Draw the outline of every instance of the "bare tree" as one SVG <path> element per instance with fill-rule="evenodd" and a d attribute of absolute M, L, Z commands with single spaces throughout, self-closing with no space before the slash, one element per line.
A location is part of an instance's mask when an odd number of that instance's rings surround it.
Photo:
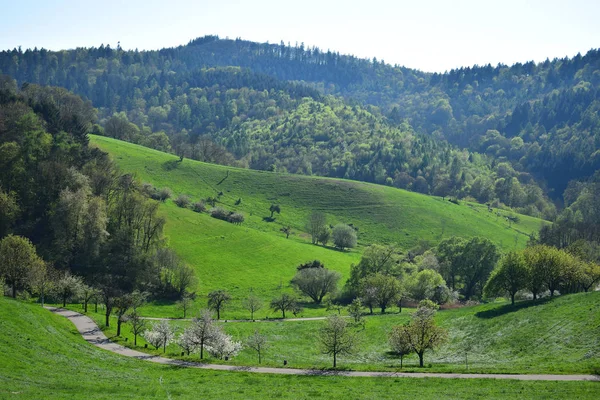
<path fill-rule="evenodd" d="M 340 355 L 346 355 L 351 354 L 354 352 L 357 342 L 356 336 L 350 330 L 345 320 L 341 317 L 335 314 L 328 317 L 324 327 L 321 330 L 319 334 L 319 339 L 323 353 L 331 355 L 333 358 L 333 367 L 336 368 L 337 364 L 337 357 Z"/>
<path fill-rule="evenodd" d="M 185 319 L 187 315 L 187 312 L 192 305 L 195 298 L 195 294 L 187 292 L 185 292 L 182 297 L 177 303 L 178 308 L 182 310 L 183 312 L 183 318 Z"/>
<path fill-rule="evenodd" d="M 403 357 L 413 352 L 413 348 L 411 346 L 407 336 L 404 333 L 403 327 L 397 326 L 392 328 L 388 338 L 388 342 L 393 353 L 400 357 L 401 364 L 400 368 L 403 368 Z"/>
<path fill-rule="evenodd" d="M 297 309 L 297 302 L 295 296 L 291 295 L 287 293 L 282 293 L 280 296 L 273 299 L 270 304 L 271 308 L 275 311 L 282 311 L 282 318 L 285 319 L 285 311 L 293 311 Z"/>
<path fill-rule="evenodd" d="M 135 310 L 128 314 L 126 321 L 131 324 L 131 330 L 134 335 L 134 345 L 137 346 L 137 338 L 140 334 L 146 330 L 147 325 L 147 321 L 140 316 L 137 310 Z"/>
<path fill-rule="evenodd" d="M 220 318 L 220 313 L 224 308 L 227 302 L 231 301 L 231 297 L 228 292 L 222 289 L 211 291 L 208 295 L 208 307 L 213 310 L 217 312 L 217 320 L 221 319 Z"/>
<path fill-rule="evenodd" d="M 252 335 L 246 339 L 246 346 L 252 349 L 257 352 L 259 365 L 261 362 L 261 357 L 264 352 L 268 347 L 267 337 L 259 332 L 258 330 L 255 330 L 253 335 Z"/>
<path fill-rule="evenodd" d="M 254 313 L 261 309 L 263 306 L 263 304 L 260 298 L 253 294 L 250 294 L 243 302 L 243 306 L 249 311 L 251 312 L 251 320 L 254 320 Z"/>

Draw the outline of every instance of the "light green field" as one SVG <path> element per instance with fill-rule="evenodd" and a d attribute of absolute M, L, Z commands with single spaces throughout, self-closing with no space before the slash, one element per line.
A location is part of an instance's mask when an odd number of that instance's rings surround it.
<path fill-rule="evenodd" d="M 449 331 L 449 342 L 435 352 L 426 354 L 425 362 L 430 372 L 519 373 L 527 374 L 542 373 L 569 374 L 585 373 L 600 373 L 600 292 L 568 295 L 536 302 L 528 301 L 517 303 L 514 307 L 507 303 L 493 303 L 471 307 L 440 311 L 437 315 L 438 323 Z M 331 367 L 331 358 L 320 353 L 316 339 L 324 321 L 264 322 L 231 322 L 222 324 L 228 333 L 242 342 L 257 329 L 268 337 L 271 345 L 262 363 L 269 366 L 281 366 L 284 359 L 293 367 L 322 369 Z M 356 370 L 394 371 L 399 369 L 399 359 L 388 353 L 387 336 L 392 327 L 408 322 L 410 310 L 405 310 L 400 314 L 392 314 L 367 316 L 364 329 L 358 326 L 355 330 L 361 340 L 356 354 L 339 358 L 340 367 Z M 237 365 L 257 365 L 257 356 L 251 350 L 246 349 L 230 362 Z M 127 325 L 121 337 L 114 337 L 116 330 L 114 326 L 106 330 L 108 336 L 124 345 L 131 345 L 132 336 Z M 413 355 L 404 360 L 404 371 L 424 371 L 418 367 L 418 358 Z M 181 349 L 174 344 L 167 348 L 168 356 L 190 360 L 198 359 L 197 355 L 180 357 Z M 473 344 L 467 355 L 469 368 L 466 367 L 464 345 L 469 341 Z M 90 313 L 99 324 L 103 324 L 103 315 Z M 175 324 L 181 332 L 188 323 L 176 320 Z M 143 338 L 138 344 L 143 347 Z M 162 354 L 160 350 L 152 353 Z"/>
<path fill-rule="evenodd" d="M 169 186 L 175 194 L 187 194 L 195 201 L 222 193 L 219 205 L 246 215 L 244 225 L 237 226 L 186 210 L 178 208 L 170 201 L 161 207 L 161 213 L 167 217 L 166 233 L 170 245 L 186 262 L 194 267 L 200 280 L 198 293 L 203 296 L 209 291 L 220 288 L 228 289 L 235 298 L 225 318 L 238 318 L 246 316 L 239 303 L 252 290 L 267 301 L 287 288 L 298 264 L 315 259 L 321 260 L 327 267 L 341 272 L 345 281 L 352 263 L 357 263 L 364 246 L 373 243 L 394 244 L 406 251 L 422 240 L 433 244 L 452 236 L 482 236 L 492 239 L 504 250 L 525 247 L 529 233 L 539 230 L 542 220 L 520 215 L 520 223 L 509 226 L 505 219 L 488 212 L 485 206 L 462 203 L 457 205 L 441 199 L 384 186 L 351 181 L 264 172 L 213 165 L 186 159 L 179 163 L 179 157 L 140 146 L 104 137 L 92 136 L 91 143 L 108 152 L 124 172 L 135 174 L 140 181 L 151 183 L 157 187 Z M 338 222 L 351 223 L 358 228 L 359 247 L 347 253 L 312 245 L 309 237 L 303 230 L 307 219 L 314 210 L 324 212 L 332 225 Z M 149 315 L 178 316 L 179 312 L 170 304 L 154 304 L 143 311 Z M 268 208 L 273 203 L 279 204 L 282 210 L 272 223 L 262 219 L 269 216 Z M 288 224 L 295 233 L 288 239 L 278 230 Z M 307 309 L 305 315 L 323 315 L 323 311 Z"/>
<path fill-rule="evenodd" d="M 349 378 L 330 376 L 300 376 L 266 375 L 235 372 L 207 371 L 157 365 L 144 361 L 125 358 L 96 348 L 85 342 L 69 321 L 36 306 L 0 297 L 0 399 L 70 399 L 74 398 L 99 399 L 190 399 L 204 398 L 255 399 L 273 398 L 302 399 L 314 398 L 341 399 L 403 398 L 437 399 L 441 398 L 464 399 L 480 398 L 493 399 L 513 399 L 517 398 L 540 399 L 594 399 L 598 397 L 600 386 L 593 382 L 553 382 L 501 381 L 481 379 L 469 380 L 423 379 Z"/>

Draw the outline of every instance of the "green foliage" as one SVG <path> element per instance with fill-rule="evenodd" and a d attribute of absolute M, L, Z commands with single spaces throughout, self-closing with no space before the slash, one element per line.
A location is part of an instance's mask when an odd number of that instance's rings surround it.
<path fill-rule="evenodd" d="M 338 282 L 341 278 L 341 276 L 338 272 L 329 270 L 325 268 L 303 268 L 298 271 L 292 280 L 291 283 L 300 290 L 303 294 L 307 296 L 316 304 L 320 304 L 324 297 L 329 294 L 336 292 Z"/>
<path fill-rule="evenodd" d="M 31 273 L 39 265 L 43 262 L 36 253 L 36 250 L 31 241 L 26 238 L 20 236 L 16 236 L 11 234 L 0 240 L 0 275 L 12 287 L 12 297 L 15 298 L 17 289 L 23 289 L 27 287 Z"/>
<path fill-rule="evenodd" d="M 407 294 L 410 298 L 419 301 L 427 299 L 430 300 L 434 299 L 436 294 L 436 290 L 441 287 L 445 287 L 446 283 L 441 275 L 435 271 L 428 269 L 423 270 L 415 273 L 407 279 L 405 286 Z"/>
<path fill-rule="evenodd" d="M 510 252 L 502 258 L 490 276 L 484 288 L 484 296 L 491 297 L 508 293 L 511 299 L 511 303 L 514 304 L 515 296 L 518 291 L 526 288 L 529 275 L 525 261 L 521 253 Z"/>
<path fill-rule="evenodd" d="M 332 231 L 332 236 L 335 246 L 341 250 L 352 248 L 356 247 L 357 243 L 357 237 L 356 232 L 353 227 L 345 224 L 340 223 L 340 224 L 335 225 Z"/>

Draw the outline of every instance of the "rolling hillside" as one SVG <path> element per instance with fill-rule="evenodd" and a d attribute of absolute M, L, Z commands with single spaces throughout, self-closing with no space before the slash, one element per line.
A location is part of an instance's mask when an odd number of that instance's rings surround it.
<path fill-rule="evenodd" d="M 239 227 L 207 216 L 178 208 L 169 200 L 160 210 L 167 218 L 166 233 L 172 248 L 198 272 L 201 293 L 218 288 L 228 288 L 237 299 L 245 297 L 251 289 L 268 299 L 287 286 L 299 263 L 318 258 L 328 267 L 340 271 L 346 279 L 351 263 L 359 261 L 362 247 L 373 243 L 398 245 L 405 252 L 423 240 L 433 244 L 452 236 L 483 236 L 495 241 L 504 251 L 525 247 L 529 234 L 538 230 L 543 221 L 527 216 L 519 216 L 519 222 L 509 224 L 505 219 L 487 211 L 485 206 L 463 203 L 459 205 L 437 198 L 388 187 L 358 182 L 264 172 L 208 164 L 186 159 L 180 162 L 178 157 L 136 145 L 104 137 L 92 136 L 91 143 L 110 153 L 123 172 L 134 173 L 139 180 L 160 187 L 168 186 L 176 194 L 187 194 L 195 201 L 222 193 L 219 206 L 243 213 L 247 220 Z M 312 245 L 303 228 L 308 217 L 314 211 L 325 212 L 331 225 L 340 222 L 351 223 L 358 228 L 359 248 L 348 253 Z M 280 204 L 282 213 L 272 222 L 265 222 L 270 204 Z M 287 240 L 279 229 L 289 225 L 294 233 Z M 171 315 L 177 311 L 170 308 L 163 311 Z"/>
<path fill-rule="evenodd" d="M 39 399 L 64 399 L 80 397 L 83 392 L 87 399 L 141 398 L 150 399 L 181 398 L 198 398 L 199 394 L 208 398 L 251 399 L 256 398 L 288 398 L 292 399 L 313 398 L 319 395 L 329 398 L 416 398 L 434 399 L 443 396 L 458 398 L 470 398 L 474 396 L 499 399 L 520 397 L 537 398 L 593 398 L 598 385 L 593 382 L 521 382 L 515 381 L 427 379 L 427 386 L 420 380 L 388 380 L 363 378 L 287 376 L 275 376 L 234 372 L 205 371 L 156 365 L 144 361 L 125 358 L 96 348 L 86 343 L 70 322 L 35 305 L 20 302 L 0 297 L 0 351 L 2 358 L 0 364 L 0 398 Z"/>

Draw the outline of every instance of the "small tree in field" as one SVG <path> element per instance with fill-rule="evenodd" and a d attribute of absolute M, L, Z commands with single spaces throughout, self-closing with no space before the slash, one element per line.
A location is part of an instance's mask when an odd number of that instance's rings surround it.
<path fill-rule="evenodd" d="M 408 340 L 408 336 L 404 334 L 404 331 L 402 327 L 397 326 L 392 328 L 388 338 L 388 342 L 393 353 L 400 357 L 401 364 L 400 368 L 404 367 L 403 366 L 403 357 L 412 353 L 413 349 L 410 344 Z"/>
<path fill-rule="evenodd" d="M 326 224 L 326 217 L 324 213 L 318 212 L 313 212 L 310 217 L 306 225 L 306 231 L 311 234 L 311 239 L 313 244 L 317 244 L 319 242 L 319 238 L 323 231 L 328 228 Z"/>
<path fill-rule="evenodd" d="M 280 296 L 273 299 L 270 304 L 271 308 L 275 311 L 282 311 L 282 318 L 285 319 L 285 312 L 288 311 L 292 312 L 298 309 L 297 302 L 295 296 L 291 295 L 287 293 L 282 293 Z"/>
<path fill-rule="evenodd" d="M 251 320 L 254 320 L 254 313 L 260 310 L 263 306 L 263 304 L 260 298 L 253 294 L 250 294 L 243 302 L 243 307 L 251 313 Z"/>
<path fill-rule="evenodd" d="M 214 357 L 221 359 L 226 359 L 237 355 L 242 348 L 241 342 L 237 342 L 233 341 L 232 337 L 223 332 L 221 329 L 217 329 L 214 334 L 210 341 L 206 344 L 206 350 Z"/>
<path fill-rule="evenodd" d="M 292 230 L 291 226 L 285 226 L 281 228 L 280 231 L 286 235 L 286 239 L 289 238 L 290 234 L 292 234 Z"/>
<path fill-rule="evenodd" d="M 64 307 L 66 307 L 66 303 L 71 300 L 70 299 L 79 295 L 83 282 L 80 277 L 74 276 L 67 272 L 59 279 L 55 286 L 57 293 L 60 297 L 62 301 Z"/>
<path fill-rule="evenodd" d="M 99 294 L 98 290 L 94 287 L 84 284 L 82 284 L 80 291 L 81 299 L 83 302 L 84 309 L 84 313 L 88 313 L 88 306 L 89 302 L 97 296 L 99 295 Z"/>
<path fill-rule="evenodd" d="M 210 310 L 206 309 L 200 311 L 200 318 L 194 318 L 191 325 L 187 327 L 184 333 L 185 335 L 185 339 L 189 341 L 188 347 L 194 346 L 195 348 L 200 350 L 200 359 L 203 359 L 205 345 L 207 345 L 213 338 L 217 329 L 214 324 Z"/>
<path fill-rule="evenodd" d="M 134 346 L 137 346 L 137 337 L 145 331 L 147 326 L 147 321 L 140 316 L 137 310 L 133 310 L 132 312 L 128 314 L 127 318 L 127 322 L 131 325 L 131 330 L 134 335 Z"/>
<path fill-rule="evenodd" d="M 151 330 L 146 330 L 143 335 L 146 341 L 152 345 L 157 349 L 163 346 L 163 353 L 167 352 L 166 351 L 166 347 L 173 341 L 174 337 L 174 330 L 166 319 L 157 323 L 153 324 Z"/>
<path fill-rule="evenodd" d="M 231 297 L 227 291 L 221 289 L 212 291 L 208 294 L 208 307 L 213 310 L 217 312 L 217 320 L 221 319 L 220 318 L 220 312 L 224 309 L 226 305 L 231 299 Z"/>
<path fill-rule="evenodd" d="M 267 337 L 259 332 L 258 330 L 255 330 L 253 335 L 249 336 L 246 340 L 246 346 L 257 352 L 259 365 L 261 362 L 261 358 L 264 351 L 268 348 L 268 344 Z"/>
<path fill-rule="evenodd" d="M 353 319 L 355 323 L 359 323 L 362 321 L 363 317 L 362 306 L 362 302 L 360 298 L 355 298 L 352 302 L 347 308 L 348 309 L 348 313 Z"/>
<path fill-rule="evenodd" d="M 195 296 L 193 293 L 185 292 L 182 297 L 177 303 L 178 308 L 182 310 L 183 312 L 183 318 L 186 318 L 187 314 L 187 311 L 192 307 Z"/>
<path fill-rule="evenodd" d="M 317 237 L 317 241 L 323 246 L 327 246 L 330 240 L 331 236 L 331 230 L 327 225 L 319 234 Z"/>
<path fill-rule="evenodd" d="M 281 210 L 280 206 L 275 204 L 271 204 L 269 210 L 271 214 L 270 213 L 270 218 L 272 221 L 274 213 L 280 214 Z"/>
<path fill-rule="evenodd" d="M 407 342 L 412 350 L 419 356 L 419 362 L 421 368 L 424 364 L 423 360 L 425 351 L 434 349 L 444 343 L 447 339 L 447 334 L 446 330 L 436 325 L 434 320 L 434 316 L 436 312 L 434 303 L 427 301 L 427 304 L 420 305 L 416 311 L 412 314 L 410 323 L 406 325 L 399 327 L 400 331 L 399 334 L 403 336 L 403 340 Z"/>
<path fill-rule="evenodd" d="M 323 353 L 331 355 L 333 358 L 333 368 L 336 368 L 337 364 L 337 357 L 340 355 L 346 355 L 351 354 L 354 352 L 357 342 L 355 335 L 350 330 L 345 320 L 341 317 L 335 314 L 328 317 L 324 327 L 321 330 L 319 334 L 319 339 Z"/>
<path fill-rule="evenodd" d="M 353 228 L 348 225 L 344 224 L 338 224 L 333 228 L 332 235 L 335 246 L 341 250 L 345 250 L 347 248 L 352 248 L 356 247 L 357 241 L 357 237 L 356 232 Z"/>

